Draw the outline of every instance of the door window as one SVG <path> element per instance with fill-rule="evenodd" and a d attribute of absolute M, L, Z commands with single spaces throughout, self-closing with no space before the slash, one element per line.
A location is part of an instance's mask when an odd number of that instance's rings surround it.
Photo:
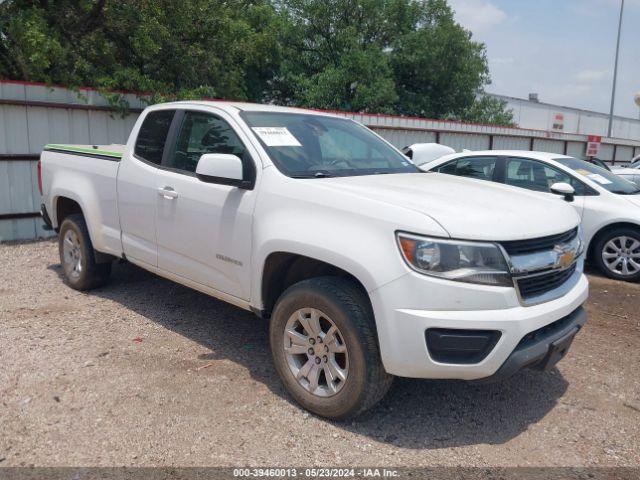
<path fill-rule="evenodd" d="M 577 195 L 584 195 L 585 185 L 570 175 L 562 171 L 535 160 L 520 158 L 512 158 L 507 161 L 505 180 L 505 184 L 536 191 L 550 193 L 551 186 L 556 183 L 567 183 L 574 187 Z"/>
<path fill-rule="evenodd" d="M 492 181 L 493 179 L 497 161 L 497 157 L 464 157 L 448 163 L 440 167 L 437 171 L 441 173 L 478 179 Z"/>
<path fill-rule="evenodd" d="M 158 165 L 161 164 L 168 132 L 175 112 L 174 110 L 161 110 L 150 112 L 145 118 L 138 134 L 134 150 L 135 155 L 140 158 L 147 161 Z"/>
<path fill-rule="evenodd" d="M 187 111 L 184 116 L 173 152 L 169 159 L 167 166 L 172 168 L 189 172 L 195 172 L 197 164 L 201 156 L 208 153 L 233 154 L 242 159 L 246 169 L 248 162 L 248 154 L 244 145 L 228 123 L 214 115 L 205 112 Z"/>

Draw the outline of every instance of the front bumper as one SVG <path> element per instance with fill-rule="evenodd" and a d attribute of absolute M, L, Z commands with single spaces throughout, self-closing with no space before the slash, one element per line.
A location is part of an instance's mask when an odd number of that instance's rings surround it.
<path fill-rule="evenodd" d="M 517 347 L 497 371 L 489 377 L 477 380 L 478 383 L 489 383 L 498 382 L 510 377 L 523 368 L 531 368 L 541 370 L 549 370 L 566 355 L 575 336 L 587 321 L 587 315 L 585 309 L 580 307 L 571 314 L 539 330 L 526 335 L 519 343 Z"/>
<path fill-rule="evenodd" d="M 580 327 L 586 319 L 581 307 L 588 297 L 588 283 L 580 265 L 576 280 L 571 289 L 558 299 L 531 306 L 522 306 L 514 288 L 504 287 L 491 287 L 446 281 L 414 273 L 410 273 L 370 293 L 375 314 L 382 359 L 386 371 L 397 376 L 420 378 L 478 380 L 496 375 L 495 379 L 504 378 L 524 366 L 532 364 L 526 359 L 539 359 L 537 354 L 544 349 L 543 344 L 522 354 L 518 348 L 521 341 L 528 334 L 562 319 L 575 316 Z M 472 364 L 460 364 L 437 362 L 430 356 L 425 339 L 425 332 L 429 329 L 487 330 L 500 332 L 500 338 L 490 352 L 480 362 Z M 545 352 L 556 338 L 552 338 L 547 344 Z"/>

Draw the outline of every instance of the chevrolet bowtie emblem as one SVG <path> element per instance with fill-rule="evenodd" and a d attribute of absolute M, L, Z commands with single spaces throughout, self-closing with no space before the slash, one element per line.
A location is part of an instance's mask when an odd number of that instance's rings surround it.
<path fill-rule="evenodd" d="M 559 266 L 563 268 L 565 268 L 571 265 L 575 257 L 574 256 L 574 252 L 570 251 L 560 255 L 558 261 Z"/>
<path fill-rule="evenodd" d="M 554 249 L 557 253 L 556 268 L 566 268 L 570 266 L 573 262 L 575 258 L 575 252 L 572 250 L 568 250 L 564 246 L 556 245 Z"/>

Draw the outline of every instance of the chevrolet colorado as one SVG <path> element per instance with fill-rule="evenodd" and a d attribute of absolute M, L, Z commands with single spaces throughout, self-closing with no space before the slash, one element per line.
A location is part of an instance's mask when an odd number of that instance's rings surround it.
<path fill-rule="evenodd" d="M 59 234 L 59 253 L 68 285 L 81 291 L 105 284 L 114 259 L 121 258 L 162 276 L 270 319 L 269 341 L 276 370 L 291 396 L 314 414 L 340 419 L 353 416 L 374 405 L 387 391 L 394 376 L 491 381 L 502 379 L 525 367 L 550 368 L 563 356 L 586 319 L 583 307 L 589 288 L 583 272 L 583 245 L 578 215 L 561 197 L 546 199 L 508 186 L 420 171 L 410 160 L 376 134 L 352 120 L 313 111 L 245 103 L 193 101 L 150 106 L 139 117 L 126 146 L 48 145 L 42 153 L 38 177 L 43 198 L 42 217 Z"/>

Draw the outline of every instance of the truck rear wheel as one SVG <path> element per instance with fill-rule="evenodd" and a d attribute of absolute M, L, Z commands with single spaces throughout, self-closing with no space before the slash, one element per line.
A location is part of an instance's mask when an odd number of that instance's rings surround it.
<path fill-rule="evenodd" d="M 111 270 L 111 263 L 96 263 L 94 250 L 89 235 L 84 217 L 80 214 L 73 214 L 66 217 L 61 225 L 59 233 L 59 254 L 67 284 L 77 290 L 87 290 L 101 286 L 108 280 Z"/>
<path fill-rule="evenodd" d="M 275 367 L 287 390 L 297 402 L 312 413 L 328 418 L 345 419 L 356 415 L 375 405 L 386 393 L 391 385 L 393 377 L 385 372 L 381 361 L 373 315 L 364 293 L 351 281 L 337 277 L 320 277 L 302 281 L 288 288 L 279 299 L 274 309 L 270 325 L 270 343 Z"/>

